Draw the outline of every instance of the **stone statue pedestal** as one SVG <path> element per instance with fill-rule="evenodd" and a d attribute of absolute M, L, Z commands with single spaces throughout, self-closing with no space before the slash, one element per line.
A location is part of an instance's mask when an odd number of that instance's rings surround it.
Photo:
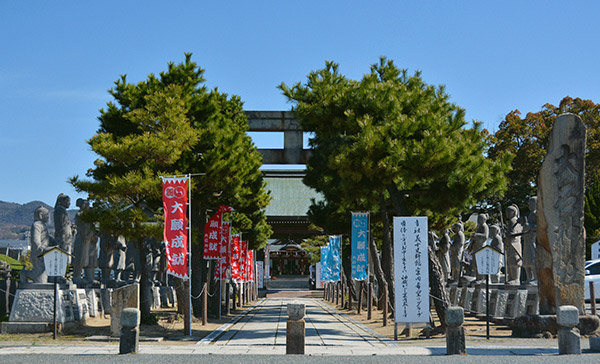
<path fill-rule="evenodd" d="M 53 322 L 54 312 L 54 284 L 29 283 L 20 285 L 26 289 L 21 288 L 17 290 L 11 312 L 9 318 L 9 322 L 2 323 L 2 332 L 43 332 L 50 331 Z M 80 289 L 73 285 L 68 284 L 59 286 L 56 309 L 57 322 L 61 325 L 68 323 L 77 324 L 84 322 L 90 315 L 90 302 L 86 290 Z"/>

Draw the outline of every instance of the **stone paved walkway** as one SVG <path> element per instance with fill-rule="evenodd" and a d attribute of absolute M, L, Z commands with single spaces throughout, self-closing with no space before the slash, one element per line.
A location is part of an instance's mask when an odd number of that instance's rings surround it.
<path fill-rule="evenodd" d="M 377 348 L 396 347 L 392 340 L 379 336 L 365 327 L 347 319 L 328 306 L 315 299 L 303 298 L 269 298 L 261 301 L 251 310 L 221 334 L 213 335 L 199 344 L 203 345 L 224 346 L 242 346 L 246 347 L 261 346 L 261 350 L 267 350 L 277 352 L 285 352 L 287 315 L 286 308 L 288 303 L 294 301 L 306 304 L 306 353 L 326 352 L 322 347 L 344 347 L 348 354 L 367 351 L 372 352 Z"/>
<path fill-rule="evenodd" d="M 281 355 L 285 353 L 287 312 L 286 307 L 289 302 L 298 301 L 306 305 L 306 355 L 334 355 L 338 356 L 359 355 L 446 355 L 445 345 L 438 341 L 437 344 L 427 340 L 399 343 L 379 335 L 319 300 L 300 295 L 290 298 L 277 295 L 261 300 L 230 322 L 212 333 L 201 341 L 193 344 L 170 345 L 166 342 L 153 344 L 140 343 L 139 354 L 240 354 Z M 469 355 L 516 355 L 520 356 L 541 355 L 557 355 L 557 341 L 542 339 L 518 339 L 506 338 L 499 342 L 467 342 L 467 351 Z M 0 355 L 39 354 L 91 355 L 100 354 L 118 354 L 118 343 L 91 345 L 21 345 L 15 344 L 3 345 L 0 341 Z M 600 363 L 600 354 L 584 354 L 583 358 L 596 358 Z M 589 349 L 587 339 L 582 339 L 582 349 Z"/>

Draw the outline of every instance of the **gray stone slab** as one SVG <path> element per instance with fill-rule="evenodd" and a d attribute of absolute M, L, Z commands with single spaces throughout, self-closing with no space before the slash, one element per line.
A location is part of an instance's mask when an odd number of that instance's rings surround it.
<path fill-rule="evenodd" d="M 508 304 L 509 292 L 504 290 L 498 290 L 497 298 L 496 301 L 495 310 L 492 314 L 494 317 L 501 318 L 505 317 L 506 313 L 507 305 Z"/>
<path fill-rule="evenodd" d="M 473 303 L 474 297 L 475 288 L 471 287 L 467 287 L 466 290 L 464 300 L 464 304 L 463 308 L 468 312 L 471 311 Z"/>
<path fill-rule="evenodd" d="M 46 289 L 20 289 L 17 292 L 9 320 L 11 322 L 52 322 L 54 313 L 54 291 Z M 73 289 L 69 290 L 59 290 L 57 300 L 57 322 L 62 323 L 82 320 L 88 317 L 87 297 L 84 290 L 80 289 Z"/>
<path fill-rule="evenodd" d="M 4 334 L 15 333 L 35 333 L 52 332 L 52 325 L 48 322 L 3 322 L 0 324 L 1 328 L 0 332 Z"/>
<path fill-rule="evenodd" d="M 139 284 L 133 284 L 122 287 L 113 290 L 111 296 L 111 336 L 119 336 L 121 327 L 120 319 L 121 313 L 124 308 L 134 308 L 139 309 Z"/>

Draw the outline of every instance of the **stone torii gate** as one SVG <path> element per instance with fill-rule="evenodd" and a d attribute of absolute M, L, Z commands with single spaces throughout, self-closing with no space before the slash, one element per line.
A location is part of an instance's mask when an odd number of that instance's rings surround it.
<path fill-rule="evenodd" d="M 290 164 L 305 164 L 310 156 L 310 149 L 303 149 L 303 131 L 297 119 L 291 111 L 245 111 L 250 127 L 249 132 L 283 132 L 284 136 L 284 149 L 258 149 L 263 156 L 264 164 L 279 164 L 283 165 Z"/>

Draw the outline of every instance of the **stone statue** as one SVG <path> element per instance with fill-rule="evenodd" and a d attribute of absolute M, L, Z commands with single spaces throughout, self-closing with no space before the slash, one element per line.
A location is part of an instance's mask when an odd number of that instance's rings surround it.
<path fill-rule="evenodd" d="M 27 282 L 29 279 L 35 283 L 47 283 L 48 277 L 45 271 L 45 267 L 43 257 L 39 256 L 42 254 L 51 246 L 55 243 L 54 239 L 48 233 L 47 224 L 49 217 L 49 211 L 41 205 L 34 211 L 34 222 L 31 227 L 30 235 L 31 253 L 31 262 L 33 266 L 31 270 L 21 270 L 20 277 L 21 282 Z"/>
<path fill-rule="evenodd" d="M 537 219 L 536 215 L 537 205 L 537 197 L 531 197 L 528 202 L 528 205 L 530 212 L 523 225 L 524 238 L 523 251 L 523 267 L 525 271 L 528 285 L 536 282 L 535 263 L 535 253 L 537 242 Z"/>
<path fill-rule="evenodd" d="M 102 274 L 102 281 L 106 283 L 110 281 L 110 272 L 113 266 L 113 254 L 114 246 L 112 242 L 112 235 L 105 233 L 100 233 L 100 249 L 98 261 L 98 265 L 101 270 Z"/>
<path fill-rule="evenodd" d="M 141 278 L 141 270 L 142 268 L 141 263 L 140 250 L 136 241 L 131 240 L 126 242 L 126 252 L 125 265 L 123 274 L 122 279 L 128 282 L 132 282 L 139 283 Z"/>
<path fill-rule="evenodd" d="M 455 234 L 452 242 L 451 249 L 451 263 L 452 281 L 458 282 L 461 276 L 463 257 L 464 246 L 465 242 L 464 228 L 463 223 L 459 222 L 454 224 L 452 230 Z"/>
<path fill-rule="evenodd" d="M 97 249 L 98 235 L 94 225 L 83 221 L 81 216 L 85 210 L 89 209 L 89 204 L 88 200 L 78 198 L 76 204 L 80 209 L 75 218 L 75 223 L 77 227 L 77 234 L 74 242 L 72 262 L 73 268 L 73 281 L 76 283 L 94 283 L 94 269 L 98 266 Z M 81 279 L 82 271 L 85 271 L 85 279 Z"/>
<path fill-rule="evenodd" d="M 112 268 L 114 272 L 114 279 L 118 284 L 127 279 L 122 278 L 123 272 L 126 268 L 126 254 L 128 248 L 128 244 L 124 236 L 118 236 L 115 240 L 114 236 L 111 242 L 113 245 L 113 264 Z"/>
<path fill-rule="evenodd" d="M 519 221 L 520 214 L 517 206 L 514 204 L 506 208 L 507 226 L 506 236 L 504 242 L 506 257 L 506 283 L 510 285 L 520 285 L 520 278 L 521 268 L 523 264 L 522 253 L 521 234 L 522 236 L 522 227 Z"/>
<path fill-rule="evenodd" d="M 126 244 L 125 238 L 121 236 L 117 238 L 110 234 L 106 233 L 100 233 L 100 252 L 98 261 L 98 265 L 102 272 L 102 280 L 104 283 L 108 283 L 112 281 L 120 282 L 122 273 L 125 268 Z M 114 270 L 114 280 L 111 280 L 111 270 Z"/>
<path fill-rule="evenodd" d="M 155 284 L 160 284 L 161 278 L 162 269 L 164 265 L 162 257 L 163 255 L 165 246 L 162 240 L 153 239 L 149 239 L 149 247 L 151 252 L 150 257 L 151 257 L 150 274 L 150 280 Z"/>
<path fill-rule="evenodd" d="M 545 158 L 538 178 L 537 243 L 535 259 L 538 285 L 540 314 L 556 314 L 556 308 L 565 305 L 577 306 L 580 315 L 585 314 L 584 293 L 585 276 L 584 267 L 585 257 L 584 200 L 586 137 L 586 127 L 579 116 L 572 114 L 562 114 L 554 121 Z"/>
<path fill-rule="evenodd" d="M 62 193 L 60 193 L 57 198 L 54 211 L 54 216 L 55 235 L 56 245 L 68 253 L 72 255 L 72 247 L 75 235 L 76 235 L 76 229 L 74 225 L 72 225 L 69 219 L 67 210 L 70 206 L 70 197 Z"/>
<path fill-rule="evenodd" d="M 489 237 L 489 228 L 487 224 L 488 214 L 484 213 L 480 213 L 478 216 L 478 222 L 476 232 L 472 235 L 471 239 L 471 243 L 469 249 L 474 258 L 474 254 L 482 248 Z M 481 280 L 485 279 L 485 276 L 478 274 L 476 259 L 473 259 L 472 262 L 473 273 L 476 274 L 477 279 Z"/>
<path fill-rule="evenodd" d="M 438 248 L 437 253 L 439 261 L 441 265 L 442 271 L 447 281 L 450 277 L 451 270 L 450 257 L 450 251 L 451 241 L 448 230 L 444 230 L 441 238 L 438 243 Z"/>
<path fill-rule="evenodd" d="M 503 261 L 504 251 L 504 246 L 502 237 L 501 232 L 501 228 L 497 225 L 491 225 L 489 228 L 490 235 L 489 236 L 490 246 L 503 254 L 500 258 L 500 269 L 504 265 Z M 499 270 L 498 274 L 490 277 L 493 283 L 499 282 L 500 270 Z"/>

